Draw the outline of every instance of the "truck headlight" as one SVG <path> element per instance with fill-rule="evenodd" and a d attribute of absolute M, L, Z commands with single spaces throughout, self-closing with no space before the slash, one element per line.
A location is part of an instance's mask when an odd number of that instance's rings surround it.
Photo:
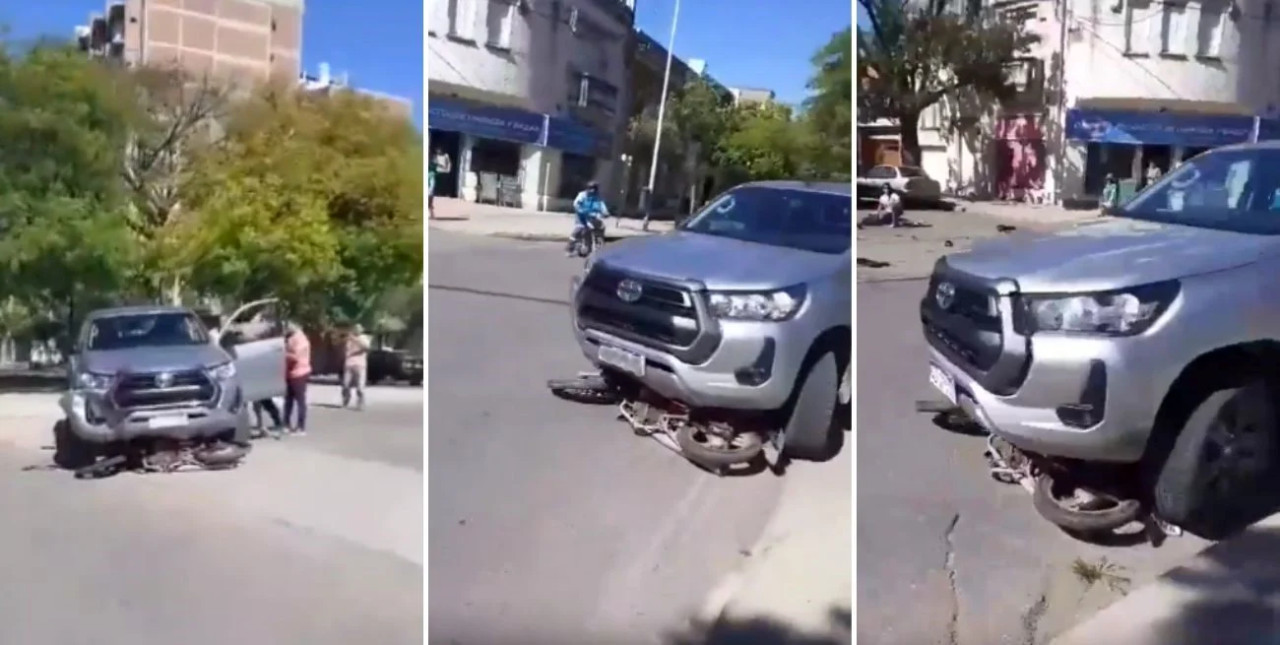
<path fill-rule="evenodd" d="M 803 285 L 780 290 L 760 292 L 713 292 L 709 294 L 708 302 L 712 315 L 719 319 L 757 321 L 780 321 L 788 319 L 796 313 L 803 303 L 806 293 Z"/>
<path fill-rule="evenodd" d="M 229 362 L 209 369 L 209 373 L 210 377 L 216 380 L 223 381 L 231 379 L 236 375 L 236 371 L 234 362 Z"/>
<path fill-rule="evenodd" d="M 1046 332 L 1069 332 L 1124 336 L 1140 334 L 1151 327 L 1177 297 L 1181 286 L 1176 280 L 1116 291 L 1086 294 L 1024 295 L 1019 297 L 1021 330 L 1025 333 Z"/>
<path fill-rule="evenodd" d="M 113 376 L 105 374 L 97 374 L 89 372 L 81 372 L 77 378 L 77 383 L 81 389 L 95 391 L 104 391 L 111 388 L 113 381 Z"/>

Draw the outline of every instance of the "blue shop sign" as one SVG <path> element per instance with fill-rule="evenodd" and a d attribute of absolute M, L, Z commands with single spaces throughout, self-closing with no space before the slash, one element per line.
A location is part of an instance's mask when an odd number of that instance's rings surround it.
<path fill-rule="evenodd" d="M 1194 147 L 1214 147 L 1251 141 L 1255 118 L 1248 116 L 1212 115 L 1190 115 L 1161 112 L 1138 112 L 1082 109 L 1068 110 L 1066 122 L 1066 136 L 1070 140 L 1136 145 L 1143 144 Z"/>
<path fill-rule="evenodd" d="M 467 134 L 482 138 L 503 140 L 528 144 L 544 145 L 546 116 L 518 109 L 470 104 L 453 100 L 433 97 L 429 99 L 427 126 L 431 128 Z"/>
<path fill-rule="evenodd" d="M 611 153 L 612 138 L 590 127 L 566 118 L 553 117 L 548 119 L 546 146 L 552 148 L 579 155 L 597 157 L 608 157 Z"/>

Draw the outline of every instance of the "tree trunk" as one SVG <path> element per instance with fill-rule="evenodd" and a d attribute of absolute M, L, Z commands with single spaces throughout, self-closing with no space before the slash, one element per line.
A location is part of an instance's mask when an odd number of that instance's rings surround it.
<path fill-rule="evenodd" d="M 901 165 L 906 166 L 920 166 L 922 162 L 919 138 L 919 111 L 908 114 L 901 114 L 897 116 L 900 131 L 901 149 L 902 158 Z"/>
<path fill-rule="evenodd" d="M 166 291 L 165 298 L 168 303 L 173 306 L 182 306 L 182 289 L 183 285 L 180 277 L 174 276 L 169 285 L 166 286 L 165 291 Z"/>

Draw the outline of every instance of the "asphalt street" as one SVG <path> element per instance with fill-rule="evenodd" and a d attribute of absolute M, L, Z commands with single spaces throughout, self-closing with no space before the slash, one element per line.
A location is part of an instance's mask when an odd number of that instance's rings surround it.
<path fill-rule="evenodd" d="M 635 437 L 616 417 L 616 409 L 560 401 L 544 389 L 547 378 L 570 377 L 587 366 L 568 329 L 568 282 L 582 261 L 565 257 L 558 245 L 453 235 L 433 230 L 429 240 L 429 483 L 430 642 L 472 645 L 595 643 L 660 643 L 687 621 L 721 577 L 735 568 L 760 535 L 777 502 L 781 481 L 771 475 L 719 479 L 701 472 L 652 441 Z"/>
<path fill-rule="evenodd" d="M 918 325 L 918 305 L 924 281 L 859 284 L 857 305 L 858 383 L 855 432 L 857 436 L 857 558 L 858 634 L 860 641 L 880 645 L 956 644 L 961 645 L 1020 645 L 1048 642 L 1048 638 L 1118 598 L 1120 593 L 1101 584 L 1087 586 L 1072 570 L 1077 560 L 1094 567 L 1104 558 L 1116 566 L 1115 573 L 1135 586 L 1176 565 L 1205 545 L 1193 537 L 1172 538 L 1160 546 L 1101 547 L 1077 542 L 1037 516 L 1024 489 L 997 483 L 988 475 L 984 458 L 985 438 L 946 431 L 913 409 L 916 400 L 937 398 L 927 379 L 927 350 Z"/>
<path fill-rule="evenodd" d="M 50 425 L 56 414 L 51 395 L 29 395 L 21 407 L 6 400 L 0 446 L 0 507 L 6 530 L 0 532 L 0 643 L 81 644 L 112 643 L 218 645 L 229 643 L 412 644 L 423 643 L 421 451 L 402 455 L 422 443 L 421 390 L 390 395 L 375 393 L 382 403 L 365 414 L 315 407 L 309 437 L 257 444 L 242 466 L 234 471 L 144 475 L 124 474 L 98 481 L 77 481 L 69 473 L 41 467 L 49 462 Z M 317 400 L 336 400 L 334 393 L 316 387 Z"/>

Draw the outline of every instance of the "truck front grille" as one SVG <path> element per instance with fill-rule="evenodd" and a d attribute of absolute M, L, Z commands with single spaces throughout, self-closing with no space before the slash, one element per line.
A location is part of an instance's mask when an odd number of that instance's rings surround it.
<path fill-rule="evenodd" d="M 641 343 L 661 348 L 668 347 L 686 348 L 694 343 L 701 330 L 694 301 L 695 294 L 685 289 L 652 278 L 625 273 L 598 265 L 584 279 L 578 301 L 577 317 L 580 325 L 620 336 Z M 630 303 L 619 295 L 621 283 L 630 280 L 640 285 L 640 296 Z"/>
<path fill-rule="evenodd" d="M 217 387 L 203 370 L 183 370 L 185 371 L 133 373 L 124 374 L 119 377 L 113 393 L 113 401 L 118 408 L 125 409 L 211 403 L 217 395 Z"/>
<path fill-rule="evenodd" d="M 985 371 L 991 369 L 999 359 L 1003 343 L 1003 337 L 999 306 L 994 293 L 988 294 L 936 275 L 930 281 L 923 305 L 927 313 L 922 318 L 927 340 L 933 345 L 972 367 Z M 939 298 L 939 286 L 947 283 L 953 290 L 949 300 Z M 946 301 L 946 306 L 942 307 L 942 301 Z"/>

